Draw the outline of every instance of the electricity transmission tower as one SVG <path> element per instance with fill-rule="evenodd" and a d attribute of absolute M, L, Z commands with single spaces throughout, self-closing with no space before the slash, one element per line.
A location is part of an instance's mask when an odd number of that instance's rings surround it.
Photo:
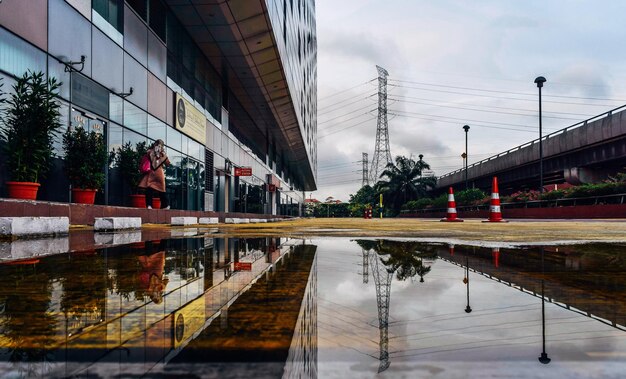
<path fill-rule="evenodd" d="M 393 272 L 389 272 L 384 264 L 380 260 L 379 255 L 375 253 L 370 254 L 372 273 L 376 288 L 380 337 L 379 347 L 380 351 L 379 360 L 380 362 L 378 372 L 385 371 L 390 365 L 388 346 L 388 325 L 391 281 L 393 276 Z"/>
<path fill-rule="evenodd" d="M 371 176 L 371 182 L 376 183 L 387 164 L 392 162 L 390 150 L 387 113 L 387 82 L 388 72 L 383 68 L 376 65 L 378 72 L 378 110 L 377 129 L 375 151 L 373 158 L 370 172 Z"/>
<path fill-rule="evenodd" d="M 365 153 L 362 153 L 362 187 L 369 185 L 368 168 L 368 153 L 363 152 Z"/>

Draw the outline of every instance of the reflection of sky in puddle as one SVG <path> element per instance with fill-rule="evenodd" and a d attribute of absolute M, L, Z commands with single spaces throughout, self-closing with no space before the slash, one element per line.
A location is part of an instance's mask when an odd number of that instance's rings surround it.
<path fill-rule="evenodd" d="M 390 364 L 384 375 L 389 376 L 415 375 L 419 377 L 438 374 L 444 377 L 463 377 L 471 372 L 471 377 L 488 376 L 538 377 L 544 374 L 553 377 L 585 376 L 603 373 L 617 378 L 626 366 L 626 333 L 602 322 L 546 301 L 546 351 L 552 362 L 544 367 L 537 359 L 542 352 L 541 295 L 535 296 L 472 271 L 469 275 L 471 314 L 465 312 L 467 298 L 464 267 L 439 259 L 432 263 L 432 270 L 424 276 L 423 284 L 415 277 L 404 281 L 392 280 L 389 310 L 388 349 Z M 378 306 L 371 258 L 368 265 L 369 280 L 364 284 L 362 251 L 356 244 L 342 239 L 326 239 L 316 241 L 318 248 L 318 295 L 319 377 L 340 376 L 370 376 L 379 369 L 381 353 Z M 567 301 L 577 297 L 585 297 L 588 304 L 595 304 L 616 316 L 624 324 L 624 305 L 620 308 L 611 304 L 610 296 L 620 295 L 624 301 L 623 283 L 611 294 L 598 293 L 600 289 L 567 287 L 555 288 L 554 276 L 546 276 L 552 294 L 562 294 L 553 301 Z M 541 265 L 529 269 L 534 272 L 527 280 L 540 288 Z M 480 264 L 494 264 L 488 261 L 481 262 L 473 259 L 470 268 L 481 272 Z M 607 281 L 613 275 L 624 278 L 623 268 L 607 275 Z M 437 250 L 442 258 L 446 259 L 447 245 Z M 503 265 L 499 262 L 500 268 L 491 267 L 494 278 Z M 504 269 L 504 277 L 512 277 L 512 271 Z M 468 255 L 471 248 L 464 247 Z"/>

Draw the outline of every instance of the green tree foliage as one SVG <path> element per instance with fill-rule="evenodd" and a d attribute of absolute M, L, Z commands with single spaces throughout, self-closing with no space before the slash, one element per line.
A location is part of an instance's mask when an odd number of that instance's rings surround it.
<path fill-rule="evenodd" d="M 13 180 L 27 182 L 36 182 L 45 175 L 54 157 L 53 143 L 61 128 L 59 104 L 56 100 L 61 83 L 52 77 L 46 78 L 43 72 L 28 71 L 18 78 L 13 87 L 13 92 L 6 102 L 8 106 L 1 128 L 1 137 L 4 143 L 4 148 L 7 159 L 7 166 Z"/>
<path fill-rule="evenodd" d="M 420 281 L 423 282 L 423 277 L 432 269 L 424 264 L 424 258 L 429 258 L 434 259 L 437 253 L 414 242 L 379 240 L 375 241 L 365 240 L 356 240 L 357 244 L 363 249 L 367 251 L 372 250 L 378 254 L 381 261 L 387 268 L 388 273 L 395 273 L 398 280 L 403 281 L 417 275 L 421 277 Z"/>
<path fill-rule="evenodd" d="M 458 192 L 455 196 L 455 200 L 457 205 L 465 206 L 466 205 L 476 205 L 480 203 L 489 198 L 489 196 L 481 190 L 476 188 L 464 190 Z"/>
<path fill-rule="evenodd" d="M 349 202 L 352 204 L 368 205 L 375 206 L 378 204 L 378 198 L 379 194 L 377 192 L 373 187 L 369 185 L 365 185 L 358 190 L 355 194 L 351 194 Z"/>
<path fill-rule="evenodd" d="M 402 156 L 397 156 L 394 163 L 389 163 L 381 175 L 381 180 L 376 184 L 376 188 L 384 194 L 384 200 L 396 214 L 400 210 L 402 205 L 411 200 L 427 196 L 428 188 L 436 186 L 436 178 L 431 176 L 426 177 L 422 177 L 422 172 L 431 167 L 424 161 L 418 161 Z"/>
<path fill-rule="evenodd" d="M 148 149 L 146 142 L 139 142 L 133 148 L 131 142 L 127 142 L 117 149 L 111 152 L 114 162 L 114 167 L 118 169 L 124 180 L 133 192 L 137 191 L 137 187 L 143 175 L 139 169 L 140 160 L 146 153 Z"/>
<path fill-rule="evenodd" d="M 101 189 L 105 181 L 105 175 L 104 168 L 107 163 L 108 157 L 107 148 L 103 136 L 95 131 L 87 132 L 81 126 L 73 129 L 68 129 L 63 136 L 63 146 L 65 153 L 65 170 L 71 183 L 75 188 L 86 189 Z"/>

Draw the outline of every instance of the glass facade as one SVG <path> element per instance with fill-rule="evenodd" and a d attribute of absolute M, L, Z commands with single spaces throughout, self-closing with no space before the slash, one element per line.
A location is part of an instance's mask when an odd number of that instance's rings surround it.
<path fill-rule="evenodd" d="M 16 32 L 0 24 L 0 77 L 4 78 L 4 92 L 10 92 L 13 79 L 28 70 L 41 71 L 63 82 L 59 92 L 64 128 L 80 126 L 100 131 L 105 135 L 109 151 L 113 151 L 126 144 L 150 143 L 157 139 L 164 140 L 172 165 L 165 169 L 167 192 L 173 209 L 232 211 L 248 213 L 277 213 L 297 215 L 298 204 L 303 203 L 303 193 L 292 190 L 293 180 L 288 176 L 297 169 L 285 163 L 285 156 L 257 123 L 256 115 L 249 113 L 230 89 L 227 78 L 232 68 L 224 67 L 216 70 L 207 56 L 206 46 L 200 47 L 196 33 L 183 18 L 162 0 L 91 0 L 91 14 L 76 3 L 63 0 L 48 0 L 47 51 L 34 46 Z M 206 143 L 201 143 L 176 130 L 174 102 L 177 92 L 193 104 L 206 118 Z M 63 155 L 59 138 L 55 145 L 57 155 L 48 181 L 42 183 L 39 200 L 70 201 L 69 185 L 63 172 Z M 98 204 L 129 205 L 128 195 L 133 191 L 111 162 L 108 171 L 107 183 L 96 199 Z M 269 174 L 281 179 L 279 191 L 270 194 L 267 185 Z M 252 167 L 252 177 L 234 177 L 233 167 Z M 303 110 L 306 118 L 311 109 L 302 109 L 301 102 L 307 100 L 299 97 L 293 106 Z M 4 185 L 6 173 L 0 173 L 0 186 Z M 309 130 L 311 122 L 308 118 L 301 123 Z M 293 85 L 300 93 L 302 85 Z M 84 64 L 68 62 L 80 62 L 83 55 Z M 308 71 L 306 77 L 315 79 Z M 14 17 L 29 17 L 21 14 Z"/>

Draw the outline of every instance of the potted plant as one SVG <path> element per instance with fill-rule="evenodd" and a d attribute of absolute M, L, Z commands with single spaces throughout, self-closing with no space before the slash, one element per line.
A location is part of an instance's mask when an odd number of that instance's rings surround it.
<path fill-rule="evenodd" d="M 72 198 L 75 203 L 94 204 L 96 192 L 101 189 L 105 181 L 105 173 L 103 168 L 107 163 L 108 157 L 106 145 L 102 134 L 95 131 L 87 132 L 83 127 L 69 128 L 63 136 L 63 148 L 65 152 L 65 170 L 72 185 Z"/>
<path fill-rule="evenodd" d="M 146 142 L 139 142 L 133 147 L 131 142 L 127 142 L 113 152 L 115 166 L 119 171 L 127 185 L 130 187 L 131 193 L 130 197 L 132 206 L 140 208 L 146 208 L 145 194 L 138 193 L 138 185 L 143 175 L 139 169 L 140 160 L 146 153 L 148 149 Z"/>
<path fill-rule="evenodd" d="M 59 104 L 56 100 L 60 83 L 53 77 L 46 78 L 42 72 L 27 71 L 22 77 L 18 78 L 13 87 L 13 92 L 7 101 L 6 116 L 2 124 L 0 136 L 4 142 L 7 170 L 12 180 L 7 182 L 8 193 L 9 197 L 35 200 L 39 186 L 38 182 L 45 174 L 54 156 L 53 142 L 61 127 L 60 118 Z"/>

